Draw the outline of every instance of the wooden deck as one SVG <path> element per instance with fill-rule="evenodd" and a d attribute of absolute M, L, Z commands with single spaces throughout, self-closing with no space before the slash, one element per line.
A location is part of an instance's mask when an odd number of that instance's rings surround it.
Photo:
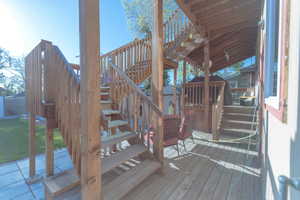
<path fill-rule="evenodd" d="M 123 200 L 263 200 L 262 195 L 260 179 L 260 170 L 257 166 L 257 153 L 240 148 L 237 144 L 233 146 L 218 144 L 207 141 L 211 138 L 211 134 L 206 134 L 194 131 L 195 143 L 190 139 L 186 140 L 187 152 L 181 145 L 180 149 L 181 153 L 179 157 L 176 150 L 172 147 L 165 148 L 164 152 L 166 159 L 163 174 L 156 173 L 150 176 L 143 182 L 123 198 Z M 78 186 L 55 200 L 81 200 L 80 189 Z M 113 170 L 103 175 L 102 184 L 105 186 L 120 174 L 120 169 L 118 170 Z M 128 180 L 125 184 L 129 184 L 132 180 Z M 119 192 L 117 188 L 112 192 Z M 125 165 L 123 170 L 126 170 Z"/>
<path fill-rule="evenodd" d="M 260 170 L 256 167 L 257 159 L 257 155 L 254 151 L 249 152 L 239 148 L 221 144 L 217 144 L 196 139 L 195 144 L 190 140 L 187 141 L 188 152 L 184 152 L 183 147 L 181 156 L 177 157 L 177 153 L 174 149 L 170 148 L 165 149 L 165 154 L 168 158 L 165 164 L 165 169 L 163 174 L 155 174 L 151 176 L 127 195 L 124 200 L 172 200 L 176 199 L 195 200 L 208 200 L 212 199 L 219 200 L 261 200 Z M 201 134 L 195 137 L 202 137 Z"/>

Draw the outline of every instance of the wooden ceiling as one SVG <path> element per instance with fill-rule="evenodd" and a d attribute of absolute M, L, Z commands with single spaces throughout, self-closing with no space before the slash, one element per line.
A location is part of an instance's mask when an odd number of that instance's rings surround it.
<path fill-rule="evenodd" d="M 258 23 L 260 16 L 261 4 L 261 0 L 177 0 L 177 2 L 185 13 L 201 32 L 204 32 L 209 41 L 210 47 L 210 58 L 212 62 L 212 66 L 209 71 L 213 72 L 222 69 L 247 58 L 255 55 L 256 49 L 256 43 L 258 27 Z M 199 64 L 203 64 L 203 46 L 200 47 L 191 52 L 188 56 L 190 59 Z"/>

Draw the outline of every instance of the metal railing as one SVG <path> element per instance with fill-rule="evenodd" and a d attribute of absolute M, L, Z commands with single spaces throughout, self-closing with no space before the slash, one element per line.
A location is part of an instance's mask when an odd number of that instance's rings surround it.
<path fill-rule="evenodd" d="M 290 186 L 295 189 L 300 191 L 300 178 L 289 178 L 283 175 L 282 175 L 278 177 L 279 185 L 279 196 L 280 200 L 287 200 L 288 192 L 288 187 Z"/>

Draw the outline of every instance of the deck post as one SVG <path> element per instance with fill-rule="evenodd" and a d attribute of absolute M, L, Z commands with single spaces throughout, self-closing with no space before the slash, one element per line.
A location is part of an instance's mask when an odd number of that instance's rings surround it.
<path fill-rule="evenodd" d="M 32 112 L 30 112 L 29 115 L 29 169 L 29 174 L 30 178 L 33 178 L 36 174 L 36 158 L 35 160 L 36 152 L 36 117 L 34 113 Z"/>
<path fill-rule="evenodd" d="M 183 64 L 183 84 L 187 83 L 186 82 L 186 62 L 184 59 Z"/>
<path fill-rule="evenodd" d="M 180 99 L 180 106 L 179 110 L 180 108 L 179 114 L 180 112 L 180 116 L 184 116 L 184 104 L 185 100 L 184 102 L 185 98 L 184 100 L 185 96 L 184 86 L 186 83 L 186 64 L 187 66 L 186 60 L 183 60 L 183 81 L 181 94 Z"/>
<path fill-rule="evenodd" d="M 47 123 L 46 132 L 46 175 L 49 176 L 53 176 L 54 172 L 54 164 L 53 143 L 53 128 L 51 128 Z"/>
<path fill-rule="evenodd" d="M 99 0 L 79 0 L 80 47 L 80 63 L 81 71 L 80 92 L 81 104 L 80 108 L 81 126 L 81 191 L 82 199 L 97 200 L 102 199 L 101 170 L 101 158 L 100 153 L 101 147 L 99 130 L 100 118 L 99 114 L 100 112 L 100 101 L 99 97 L 100 85 L 100 64 L 99 57 L 100 53 L 99 20 Z"/>
<path fill-rule="evenodd" d="M 156 105 L 158 105 L 159 109 L 163 112 L 163 72 L 164 68 L 163 63 L 163 9 L 163 0 L 154 0 L 153 13 L 153 23 L 152 46 L 152 85 L 151 87 L 153 100 Z M 154 121 L 157 127 L 156 126 L 157 133 L 154 142 L 154 154 L 157 160 L 163 163 L 164 158 L 163 151 L 163 118 L 155 118 Z"/>
<path fill-rule="evenodd" d="M 177 81 L 177 69 L 174 69 L 174 78 L 173 76 L 174 84 L 174 89 L 173 93 L 174 92 L 173 96 L 173 100 L 174 104 L 173 102 L 174 106 L 174 114 L 177 114 L 177 87 L 176 89 Z"/>
<path fill-rule="evenodd" d="M 204 85 L 204 104 L 205 108 L 204 113 L 206 121 L 205 126 L 207 133 L 209 130 L 209 126 L 210 122 L 209 117 L 209 107 L 210 109 L 209 100 L 209 75 L 210 55 L 209 42 L 206 42 L 204 48 L 204 70 L 205 74 Z"/>

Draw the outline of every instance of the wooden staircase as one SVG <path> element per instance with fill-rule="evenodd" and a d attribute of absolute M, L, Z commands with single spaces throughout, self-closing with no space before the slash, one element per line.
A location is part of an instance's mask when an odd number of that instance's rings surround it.
<path fill-rule="evenodd" d="M 98 154 L 102 159 L 102 179 L 104 199 L 111 200 L 120 199 L 146 178 L 162 167 L 162 163 L 154 159 L 153 153 L 157 144 L 150 144 L 149 139 L 144 141 L 145 136 L 151 127 L 155 133 L 159 131 L 155 129 L 154 119 L 162 118 L 162 113 L 149 97 L 144 94 L 137 85 L 141 83 L 151 75 L 152 71 L 151 54 L 151 37 L 139 40 L 135 40 L 100 57 L 101 67 L 101 85 L 99 93 L 99 100 L 101 104 L 100 119 L 101 150 Z M 68 63 L 59 48 L 47 41 L 43 41 L 26 57 L 26 76 L 30 77 L 27 82 L 29 109 L 33 114 L 43 116 L 52 123 L 52 128 L 58 128 L 60 131 L 73 163 L 74 169 L 46 178 L 44 182 L 47 199 L 80 199 L 80 189 L 81 155 L 80 114 L 80 74 L 74 72 L 75 66 L 78 73 L 80 66 Z M 201 44 L 201 39 L 186 16 L 178 9 L 164 26 L 165 37 L 164 42 L 164 48 L 165 59 L 164 64 L 166 68 L 176 68 L 179 59 L 194 49 L 193 44 Z"/>
<path fill-rule="evenodd" d="M 102 121 L 101 126 L 102 128 L 101 133 L 102 150 L 101 154 L 102 160 L 102 175 L 105 180 L 105 174 L 117 173 L 117 175 L 107 181 L 103 180 L 103 190 L 104 194 L 103 198 L 109 200 L 116 199 L 120 199 L 141 182 L 160 168 L 161 168 L 161 164 L 159 162 L 155 161 L 148 147 L 143 142 L 144 135 L 136 132 L 130 126 L 128 121 L 123 119 L 120 110 L 114 108 L 113 102 L 110 96 L 110 87 L 105 86 L 101 87 L 100 96 L 102 108 L 106 108 L 101 111 Z M 75 194 L 69 190 L 79 187 L 80 180 L 75 170 L 71 170 L 46 179 L 44 183 L 46 190 L 46 195 L 48 199 L 59 199 L 63 197 L 65 198 L 72 199 L 79 194 Z"/>
<path fill-rule="evenodd" d="M 105 54 L 100 57 L 103 79 L 107 79 L 109 72 L 111 62 L 124 72 L 127 76 L 131 78 L 135 84 L 141 84 L 145 80 L 151 76 L 152 72 L 152 62 L 151 64 L 152 52 L 151 37 L 143 39 L 137 39 L 112 51 Z M 178 61 L 185 58 L 185 56 L 201 45 L 203 41 L 203 37 L 199 34 L 194 26 L 186 16 L 181 9 L 177 9 L 164 25 L 164 68 L 169 69 L 177 68 Z M 191 64 L 197 65 L 190 60 L 188 61 Z M 109 77 L 110 81 L 115 79 L 113 77 Z"/>
<path fill-rule="evenodd" d="M 224 106 L 223 109 L 223 116 L 220 130 L 222 135 L 227 136 L 227 139 L 231 139 L 236 142 L 232 142 L 242 144 L 242 146 L 247 146 L 249 141 L 249 137 L 251 137 L 251 145 L 254 146 L 256 145 L 256 132 L 259 120 L 258 117 L 255 107 L 251 106 Z"/>
<path fill-rule="evenodd" d="M 144 136 L 152 125 L 152 119 L 162 117 L 162 114 L 150 98 L 146 96 L 126 74 L 113 64 L 110 68 L 111 75 L 115 79 L 108 83 L 99 87 L 99 100 L 101 103 L 101 112 L 99 111 L 101 118 L 101 122 L 99 122 L 101 138 L 101 150 L 99 153 L 102 159 L 102 169 L 101 174 L 104 177 L 113 171 L 118 171 L 117 176 L 107 181 L 103 180 L 104 187 L 103 191 L 105 199 L 120 199 L 130 190 L 150 175 L 162 167 L 161 163 L 155 160 L 152 152 L 155 148 L 155 145 L 144 142 Z M 42 41 L 30 54 L 26 59 L 26 75 L 33 78 L 27 79 L 28 102 L 30 112 L 46 117 L 48 126 L 59 129 L 74 165 L 74 169 L 57 175 L 48 177 L 44 182 L 47 199 L 58 199 L 62 196 L 67 197 L 67 193 L 80 186 L 81 158 L 80 127 L 80 84 L 80 77 L 74 73 L 72 66 L 68 63 L 62 53 L 57 47 L 46 41 Z M 116 187 L 121 181 L 125 186 L 127 180 L 129 186 L 122 187 L 120 191 L 116 193 L 108 190 Z M 118 95 L 119 91 L 117 86 L 122 83 L 123 92 L 130 93 L 129 97 L 122 96 L 122 98 Z M 138 111 L 143 106 L 143 113 L 138 115 Z M 126 110 L 124 102 L 125 100 L 129 106 Z"/>

